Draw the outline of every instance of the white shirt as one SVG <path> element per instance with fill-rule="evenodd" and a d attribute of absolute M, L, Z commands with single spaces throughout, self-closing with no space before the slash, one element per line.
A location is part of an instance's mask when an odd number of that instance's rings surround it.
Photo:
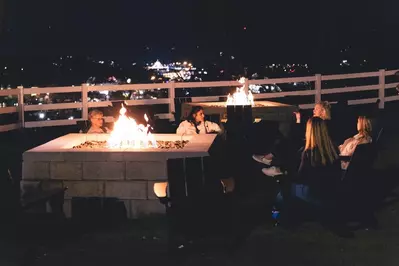
<path fill-rule="evenodd" d="M 199 134 L 216 133 L 221 133 L 222 131 L 218 124 L 209 121 L 205 121 L 205 123 L 202 123 L 196 127 L 199 131 L 198 135 Z M 182 122 L 181 122 L 176 132 L 176 134 L 181 135 L 193 135 L 197 134 L 194 124 L 186 120 Z"/>
<path fill-rule="evenodd" d="M 359 134 L 357 134 L 351 138 L 347 139 L 343 144 L 339 146 L 340 154 L 342 156 L 352 156 L 357 146 L 363 144 L 372 143 L 372 138 L 368 136 L 366 137 L 363 136 Z M 346 170 L 349 164 L 349 162 L 345 161 L 341 161 L 341 169 Z"/>

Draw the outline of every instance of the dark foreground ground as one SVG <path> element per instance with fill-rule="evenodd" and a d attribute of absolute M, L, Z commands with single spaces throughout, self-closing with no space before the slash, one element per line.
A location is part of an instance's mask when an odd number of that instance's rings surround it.
<path fill-rule="evenodd" d="M 276 228 L 269 219 L 258 218 L 257 222 L 251 227 L 246 241 L 235 250 L 227 249 L 227 241 L 219 237 L 209 237 L 196 242 L 190 250 L 173 255 L 167 253 L 167 230 L 165 217 L 151 217 L 138 221 L 122 222 L 106 227 L 93 225 L 88 228 L 83 228 L 70 222 L 54 228 L 51 223 L 38 225 L 27 222 L 5 230 L 8 234 L 0 240 L 0 265 L 33 265 L 37 266 L 70 265 L 162 265 L 308 265 L 399 265 L 399 205 L 395 192 L 399 193 L 398 183 L 399 157 L 399 123 L 395 114 L 388 118 L 388 127 L 382 139 L 380 154 L 375 166 L 379 174 L 377 181 L 383 183 L 384 199 L 376 213 L 379 223 L 379 230 L 357 230 L 353 239 L 340 238 L 325 229 L 317 223 L 305 223 L 295 231 L 288 231 L 278 226 Z M 269 213 L 270 209 L 259 208 L 255 211 Z M 11 233 L 17 227 L 19 234 Z"/>

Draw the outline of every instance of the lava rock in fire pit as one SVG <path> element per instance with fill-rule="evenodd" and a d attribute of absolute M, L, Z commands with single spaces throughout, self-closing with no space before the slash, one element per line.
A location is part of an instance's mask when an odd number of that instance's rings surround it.
<path fill-rule="evenodd" d="M 183 149 L 184 147 L 189 141 L 184 140 L 182 141 L 157 141 L 157 144 L 158 148 L 163 149 Z"/>
<path fill-rule="evenodd" d="M 184 147 L 189 141 L 185 140 L 181 141 L 157 141 L 157 147 L 160 149 L 183 149 Z M 107 148 L 107 142 L 105 141 L 87 141 L 79 145 L 73 146 L 73 149 L 94 149 Z"/>
<path fill-rule="evenodd" d="M 87 141 L 79 145 L 75 146 L 73 146 L 73 149 L 90 148 L 102 148 L 106 147 L 106 141 Z"/>

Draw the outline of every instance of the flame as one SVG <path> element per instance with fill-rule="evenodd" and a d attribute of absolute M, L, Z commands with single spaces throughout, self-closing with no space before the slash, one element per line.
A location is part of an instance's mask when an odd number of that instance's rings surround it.
<path fill-rule="evenodd" d="M 133 119 L 125 115 L 127 111 L 123 104 L 120 110 L 120 115 L 118 119 L 114 124 L 114 128 L 108 140 L 108 147 L 113 148 L 157 148 L 156 140 L 150 131 L 150 125 L 147 124 L 146 126 L 139 124 Z M 147 123 L 149 119 L 145 113 L 144 117 Z"/>
<path fill-rule="evenodd" d="M 227 106 L 232 105 L 249 105 L 254 106 L 254 98 L 250 90 L 247 95 L 244 89 L 245 87 L 245 85 L 241 86 L 243 87 L 237 88 L 237 89 L 235 93 L 233 95 L 229 94 L 228 95 L 226 103 Z M 241 78 L 239 81 L 241 84 L 245 83 L 245 79 Z"/>

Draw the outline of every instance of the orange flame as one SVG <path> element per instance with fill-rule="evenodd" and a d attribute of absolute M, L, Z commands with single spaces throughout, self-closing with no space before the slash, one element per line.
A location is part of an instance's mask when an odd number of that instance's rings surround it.
<path fill-rule="evenodd" d="M 228 95 L 226 103 L 227 106 L 232 105 L 249 105 L 254 106 L 254 98 L 250 90 L 249 92 L 248 90 L 248 94 L 244 91 L 245 85 L 241 86 L 243 87 L 237 88 L 236 92 L 233 95 L 229 94 Z M 242 85 L 245 81 L 245 79 L 240 79 L 239 81 Z"/>
<path fill-rule="evenodd" d="M 156 141 L 154 137 L 150 131 L 150 125 L 147 124 L 146 126 L 137 123 L 134 119 L 126 116 L 127 109 L 122 105 L 120 111 L 120 115 L 118 119 L 114 124 L 114 128 L 108 140 L 108 146 L 111 148 L 135 148 L 139 149 L 144 148 L 153 148 L 157 147 Z M 147 123 L 149 119 L 145 113 L 144 117 Z"/>

